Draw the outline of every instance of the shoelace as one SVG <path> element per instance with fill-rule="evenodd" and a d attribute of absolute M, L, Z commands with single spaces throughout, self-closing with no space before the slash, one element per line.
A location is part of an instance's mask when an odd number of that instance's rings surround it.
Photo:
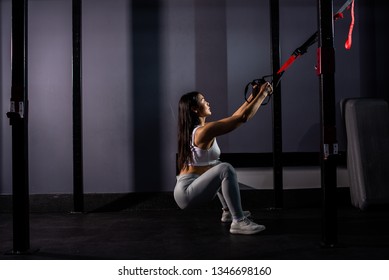
<path fill-rule="evenodd" d="M 238 221 L 238 223 L 244 223 L 245 225 L 249 225 L 251 222 L 251 220 L 246 217 L 244 217 L 244 218 Z"/>

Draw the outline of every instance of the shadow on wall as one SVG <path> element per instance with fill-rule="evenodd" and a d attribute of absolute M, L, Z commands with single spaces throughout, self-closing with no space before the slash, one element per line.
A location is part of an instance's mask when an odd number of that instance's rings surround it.
<path fill-rule="evenodd" d="M 161 46 L 160 33 L 160 13 L 161 7 L 160 0 L 133 0 L 131 5 L 132 11 L 132 42 L 133 52 L 132 56 L 133 94 L 133 113 L 134 141 L 133 154 L 129 157 L 133 157 L 134 171 L 134 188 L 136 192 L 142 192 L 157 191 L 162 188 L 163 180 L 161 168 L 162 165 L 161 140 L 162 135 L 160 119 L 161 103 L 161 63 L 160 50 Z"/>

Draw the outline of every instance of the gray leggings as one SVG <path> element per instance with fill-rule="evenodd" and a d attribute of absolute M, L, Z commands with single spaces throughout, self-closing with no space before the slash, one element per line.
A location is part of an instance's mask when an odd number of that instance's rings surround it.
<path fill-rule="evenodd" d="M 219 163 L 219 164 L 211 168 L 201 175 L 193 174 L 186 174 L 177 176 L 177 182 L 174 191 L 174 197 L 176 202 L 181 209 L 185 209 L 195 207 L 207 202 L 210 202 L 217 194 L 224 208 L 228 207 L 232 215 L 233 219 L 240 219 L 244 217 L 241 204 L 239 185 L 237 179 L 236 173 L 233 167 L 228 163 Z"/>

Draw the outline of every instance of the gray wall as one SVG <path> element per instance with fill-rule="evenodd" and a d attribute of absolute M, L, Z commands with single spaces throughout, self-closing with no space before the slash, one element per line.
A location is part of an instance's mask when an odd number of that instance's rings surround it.
<path fill-rule="evenodd" d="M 133 152 L 132 113 L 131 66 L 130 55 L 132 50 L 130 40 L 131 31 L 129 2 L 125 0 L 108 1 L 104 0 L 83 0 L 83 26 L 82 30 L 83 58 L 82 62 L 83 72 L 83 85 L 84 167 L 84 174 L 85 192 L 127 192 L 133 190 L 132 176 L 133 178 L 133 162 L 131 156 Z"/>
<path fill-rule="evenodd" d="M 175 180 L 176 129 L 177 102 L 180 96 L 187 91 L 198 90 L 204 93 L 211 104 L 214 114 L 209 120 L 220 118 L 232 113 L 243 101 L 243 88 L 248 81 L 270 73 L 270 30 L 268 1 L 246 0 L 165 0 L 158 3 L 154 1 L 138 1 L 116 0 L 83 0 L 83 84 L 84 180 L 86 193 L 112 193 L 154 191 L 172 191 Z M 30 162 L 30 190 L 32 194 L 72 193 L 72 143 L 71 0 L 29 0 L 29 90 L 30 112 L 29 140 Z M 319 151 L 319 99 L 318 80 L 314 68 L 316 61 L 316 49 L 314 45 L 308 53 L 297 61 L 284 76 L 282 80 L 284 152 L 306 152 Z M 364 70 L 360 63 L 366 48 L 360 38 L 360 31 L 364 19 L 377 12 L 364 2 L 359 7 L 357 2 L 353 49 L 346 51 L 343 46 L 348 33 L 349 15 L 335 25 L 336 64 L 336 99 L 362 96 L 360 80 Z M 1 131 L 0 194 L 11 194 L 11 129 L 5 116 L 9 106 L 10 90 L 10 58 L 11 0 L 1 0 L 0 10 L 1 16 L 0 36 L 1 42 L 0 95 Z M 281 45 L 283 61 L 317 29 L 316 1 L 302 0 L 281 0 Z M 219 137 L 223 152 L 234 153 L 271 152 L 271 105 L 262 108 L 254 120 L 227 136 Z M 344 133 L 338 112 L 338 124 L 340 148 L 345 149 Z M 334 1 L 336 11 L 343 1 Z"/>

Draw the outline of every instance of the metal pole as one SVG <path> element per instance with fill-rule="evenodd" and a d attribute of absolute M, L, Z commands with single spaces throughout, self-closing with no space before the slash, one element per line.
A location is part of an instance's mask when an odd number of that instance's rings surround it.
<path fill-rule="evenodd" d="M 281 98 L 281 82 L 274 89 L 272 104 L 273 120 L 273 182 L 275 197 L 275 208 L 283 208 L 283 174 L 282 151 L 282 121 Z M 279 0 L 269 0 L 270 8 L 271 32 L 271 50 L 272 62 L 273 86 L 277 85 L 277 79 L 278 75 L 277 72 L 280 67 L 280 50 L 279 17 Z"/>
<path fill-rule="evenodd" d="M 30 248 L 29 198 L 29 185 L 28 162 L 28 105 L 27 82 L 27 0 L 12 0 L 12 82 L 10 112 L 6 113 L 10 121 L 12 128 L 12 180 L 13 188 L 12 192 L 13 196 L 13 249 L 10 254 L 23 254 L 29 252 Z"/>
<path fill-rule="evenodd" d="M 317 74 L 319 75 L 320 89 L 321 119 L 321 176 L 323 209 L 322 218 L 322 245 L 328 247 L 332 247 L 336 245 L 337 241 L 337 203 L 336 199 L 337 177 L 337 164 L 338 146 L 336 136 L 335 92 L 335 81 L 334 77 L 335 69 L 335 53 L 333 43 L 333 1 L 325 0 L 318 0 L 318 18 L 319 34 L 317 58 Z"/>
<path fill-rule="evenodd" d="M 81 57 L 82 53 L 81 34 L 82 22 L 81 24 L 82 16 L 81 12 L 82 10 L 82 0 L 72 0 L 72 23 L 73 45 L 73 120 L 73 192 L 74 212 L 83 212 L 84 210 L 83 172 L 83 156 L 82 133 L 82 72 Z"/>

